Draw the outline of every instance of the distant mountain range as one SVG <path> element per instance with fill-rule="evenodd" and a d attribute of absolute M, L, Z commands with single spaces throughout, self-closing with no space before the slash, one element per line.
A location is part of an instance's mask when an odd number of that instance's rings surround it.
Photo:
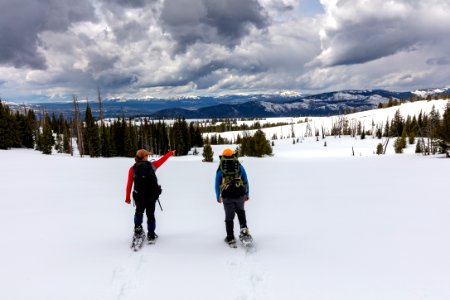
<path fill-rule="evenodd" d="M 103 101 L 103 108 L 105 117 L 132 116 L 144 116 L 156 118 L 173 118 L 177 117 L 194 118 L 223 118 L 264 117 L 307 116 L 325 116 L 338 114 L 343 112 L 347 109 L 367 110 L 375 108 L 380 103 L 388 102 L 389 98 L 399 99 L 404 98 L 408 100 L 411 96 L 425 97 L 431 95 L 450 94 L 450 89 L 428 89 L 409 92 L 393 92 L 385 90 L 347 90 L 311 95 L 306 95 L 287 93 L 252 95 L 232 95 L 217 97 L 186 97 L 174 99 L 150 99 L 142 100 L 138 99 L 122 100 L 113 99 Z M 53 112 L 57 115 L 62 113 L 68 116 L 73 115 L 73 103 L 69 102 L 31 104 L 26 106 L 37 111 L 44 111 Z M 91 100 L 90 105 L 94 115 L 98 115 L 98 103 Z M 86 101 L 80 103 L 80 107 L 83 112 L 86 106 Z M 20 109 L 18 104 L 8 103 L 14 109 Z"/>

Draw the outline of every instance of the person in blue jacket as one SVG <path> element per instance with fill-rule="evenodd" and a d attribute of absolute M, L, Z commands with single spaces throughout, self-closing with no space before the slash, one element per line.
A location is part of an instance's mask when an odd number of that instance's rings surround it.
<path fill-rule="evenodd" d="M 216 173 L 215 184 L 216 199 L 218 203 L 223 203 L 225 214 L 226 235 L 225 242 L 231 245 L 236 243 L 234 232 L 234 218 L 237 214 L 240 226 L 240 239 L 250 236 L 247 224 L 245 208 L 245 202 L 249 200 L 249 184 L 245 168 L 240 164 L 234 151 L 229 148 L 225 149 L 220 157 L 220 163 Z"/>

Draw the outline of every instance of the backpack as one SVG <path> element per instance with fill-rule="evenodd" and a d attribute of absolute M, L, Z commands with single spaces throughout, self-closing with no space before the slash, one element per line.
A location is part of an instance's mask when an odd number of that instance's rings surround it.
<path fill-rule="evenodd" d="M 240 164 L 236 156 L 228 157 L 224 157 L 222 156 L 220 161 L 219 168 L 222 173 L 222 181 L 220 186 L 221 196 L 224 198 L 238 198 L 244 196 L 247 190 L 245 185 L 242 179 L 240 168 Z"/>
<path fill-rule="evenodd" d="M 155 172 L 151 163 L 147 161 L 141 161 L 143 162 L 138 162 L 133 166 L 134 176 L 134 193 L 141 199 L 145 199 L 149 198 L 152 200 L 158 199 L 162 191 L 160 185 L 158 185 L 157 178 Z"/>

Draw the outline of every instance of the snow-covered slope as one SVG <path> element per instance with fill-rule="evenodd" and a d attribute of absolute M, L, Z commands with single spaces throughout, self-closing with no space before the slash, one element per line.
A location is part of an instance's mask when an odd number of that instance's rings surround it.
<path fill-rule="evenodd" d="M 419 113 L 429 114 L 433 107 L 442 116 L 449 100 L 433 100 L 429 101 L 423 101 L 409 102 L 401 105 L 388 108 L 371 110 L 345 115 L 339 115 L 328 117 L 312 117 L 290 118 L 271 118 L 257 122 L 263 123 L 272 122 L 272 123 L 281 122 L 290 123 L 290 125 L 263 129 L 268 139 L 275 135 L 279 138 L 291 136 L 293 131 L 297 138 L 304 136 L 309 132 L 315 134 L 316 130 L 322 131 L 322 126 L 329 134 L 333 125 L 339 122 L 344 118 L 347 120 L 350 126 L 360 123 L 367 130 L 375 132 L 377 127 L 383 128 L 387 120 L 391 121 L 398 109 L 405 120 L 408 115 L 418 117 Z M 242 132 L 219 133 L 224 137 L 234 140 L 239 133 L 242 137 Z M 255 121 L 239 121 L 238 124 L 246 123 L 249 124 Z M 248 131 L 252 134 L 254 131 Z M 216 133 L 209 133 L 211 135 Z"/>
<path fill-rule="evenodd" d="M 160 236 L 158 243 L 134 253 L 129 248 L 133 225 L 133 206 L 124 203 L 126 177 L 133 160 L 124 158 L 98 159 L 72 157 L 63 155 L 45 156 L 36 151 L 24 150 L 0 151 L 0 178 L 1 186 L 0 209 L 0 299 L 205 299 L 273 299 L 344 300 L 378 299 L 389 300 L 450 299 L 448 284 L 450 280 L 450 219 L 448 215 L 450 204 L 447 198 L 449 160 L 415 155 L 411 145 L 403 155 L 395 155 L 390 147 L 386 156 L 373 155 L 378 139 L 341 138 L 326 138 L 327 147 L 310 137 L 295 145 L 289 140 L 276 140 L 273 158 L 240 158 L 248 173 L 251 186 L 251 199 L 246 205 L 249 226 L 256 240 L 256 252 L 247 254 L 243 248 L 231 249 L 222 242 L 225 234 L 223 207 L 216 202 L 213 187 L 218 155 L 226 146 L 214 146 L 216 159 L 214 163 L 203 163 L 200 156 L 173 157 L 156 172 L 164 189 L 161 198 L 164 211 L 157 210 L 157 232 Z"/>

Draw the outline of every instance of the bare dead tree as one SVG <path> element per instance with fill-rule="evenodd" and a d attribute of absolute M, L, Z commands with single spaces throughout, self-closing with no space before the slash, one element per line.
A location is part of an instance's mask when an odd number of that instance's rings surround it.
<path fill-rule="evenodd" d="M 390 138 L 389 135 L 386 140 L 383 144 L 383 156 L 386 152 L 387 148 Z"/>
<path fill-rule="evenodd" d="M 98 101 L 99 109 L 99 114 L 100 124 L 102 128 L 104 124 L 103 123 L 104 113 L 103 115 L 102 99 L 100 89 L 101 88 L 97 88 Z"/>
<path fill-rule="evenodd" d="M 73 96 L 74 110 L 74 125 L 77 137 L 77 144 L 79 152 L 81 157 L 83 157 L 84 153 L 83 137 L 82 130 L 80 114 L 79 103 L 76 95 Z"/>

